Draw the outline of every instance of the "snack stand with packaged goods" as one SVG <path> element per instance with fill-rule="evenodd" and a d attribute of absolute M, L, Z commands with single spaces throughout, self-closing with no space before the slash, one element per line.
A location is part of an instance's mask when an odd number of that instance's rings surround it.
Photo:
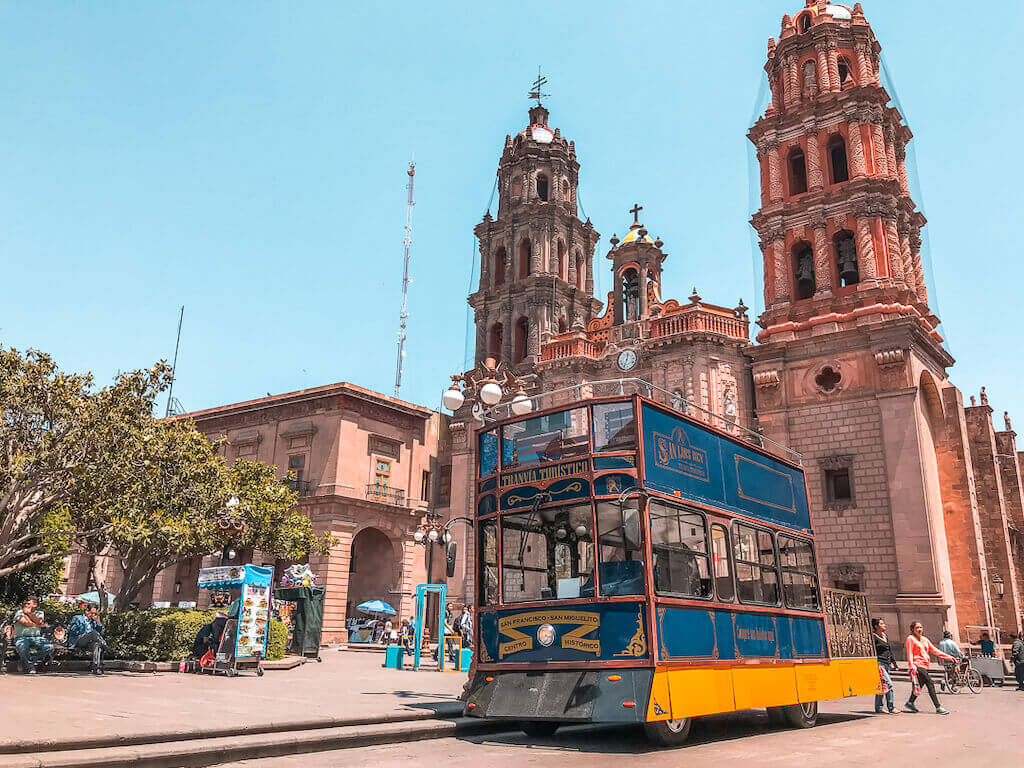
<path fill-rule="evenodd" d="M 230 677 L 236 676 L 239 670 L 254 669 L 259 676 L 263 675 L 262 661 L 266 653 L 273 572 L 272 568 L 247 564 L 206 568 L 199 571 L 198 583 L 199 589 L 220 590 L 240 589 L 237 614 L 229 610 L 229 616 L 223 631 L 213 665 L 203 670 L 214 674 L 222 673 Z"/>

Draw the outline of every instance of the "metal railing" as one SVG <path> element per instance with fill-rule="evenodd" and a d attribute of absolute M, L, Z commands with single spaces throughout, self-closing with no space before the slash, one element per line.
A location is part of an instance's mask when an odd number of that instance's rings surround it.
<path fill-rule="evenodd" d="M 396 506 L 406 506 L 406 498 L 404 490 L 371 483 L 366 485 L 366 499 Z"/>
<path fill-rule="evenodd" d="M 621 396 L 639 394 L 688 416 L 748 442 L 795 464 L 802 465 L 801 454 L 754 431 L 740 425 L 733 420 L 715 413 L 688 400 L 679 394 L 665 390 L 639 378 L 623 378 L 588 382 L 530 396 L 533 412 L 560 406 L 569 406 L 579 401 L 593 398 Z M 512 417 L 511 402 L 504 402 L 483 411 L 482 416 L 484 424 Z"/>
<path fill-rule="evenodd" d="M 288 488 L 299 495 L 300 497 L 312 495 L 318 485 L 312 481 L 306 480 L 289 480 L 287 482 Z"/>

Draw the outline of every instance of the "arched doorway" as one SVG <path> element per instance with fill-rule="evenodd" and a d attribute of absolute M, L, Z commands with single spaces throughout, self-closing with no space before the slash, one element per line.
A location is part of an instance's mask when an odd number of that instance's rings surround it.
<path fill-rule="evenodd" d="M 395 588 L 395 558 L 393 545 L 386 534 L 375 528 L 364 528 L 353 538 L 350 554 L 348 595 L 346 603 L 346 618 L 363 616 L 355 609 L 358 605 L 369 600 L 378 599 L 391 604 L 397 611 L 399 607 L 394 604 L 395 595 L 389 591 Z"/>

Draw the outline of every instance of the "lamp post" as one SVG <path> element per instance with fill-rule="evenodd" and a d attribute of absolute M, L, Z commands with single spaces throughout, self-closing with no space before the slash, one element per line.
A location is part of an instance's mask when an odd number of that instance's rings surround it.
<path fill-rule="evenodd" d="M 489 357 L 472 370 L 464 374 L 451 375 L 452 383 L 442 396 L 443 406 L 453 412 L 461 408 L 467 399 L 473 399 L 472 416 L 482 424 L 484 408 L 495 406 L 505 397 L 512 397 L 509 405 L 511 412 L 516 415 L 525 415 L 533 410 L 533 400 L 526 394 L 524 378 L 516 377 L 504 363 Z"/>
<path fill-rule="evenodd" d="M 229 537 L 222 549 L 220 565 L 223 566 L 235 558 L 237 554 L 232 545 L 231 536 L 236 535 L 246 528 L 240 519 L 235 518 L 233 514 L 239 503 L 238 497 L 232 496 L 226 503 L 224 508 L 218 518 L 218 525 L 221 529 L 229 532 Z"/>
<path fill-rule="evenodd" d="M 413 535 L 415 543 L 427 548 L 427 584 L 432 583 L 432 570 L 434 545 L 442 535 L 444 531 L 444 524 L 443 517 L 435 511 L 428 511 Z"/>
<path fill-rule="evenodd" d="M 1003 578 L 999 575 L 993 575 L 992 581 L 996 588 L 996 592 L 999 598 L 1003 598 L 1005 590 Z"/>

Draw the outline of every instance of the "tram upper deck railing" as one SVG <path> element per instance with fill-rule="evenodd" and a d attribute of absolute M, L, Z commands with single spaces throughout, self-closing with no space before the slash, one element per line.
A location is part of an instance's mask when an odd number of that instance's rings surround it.
<path fill-rule="evenodd" d="M 528 418 L 533 414 L 562 406 L 569 407 L 583 400 L 638 394 L 654 402 L 668 407 L 733 437 L 756 446 L 786 461 L 802 466 L 801 454 L 737 423 L 734 419 L 713 412 L 687 399 L 678 393 L 668 391 L 642 379 L 631 377 L 587 382 L 529 396 L 533 410 L 521 418 Z M 513 418 L 510 402 L 503 402 L 483 411 L 484 425 Z"/>

